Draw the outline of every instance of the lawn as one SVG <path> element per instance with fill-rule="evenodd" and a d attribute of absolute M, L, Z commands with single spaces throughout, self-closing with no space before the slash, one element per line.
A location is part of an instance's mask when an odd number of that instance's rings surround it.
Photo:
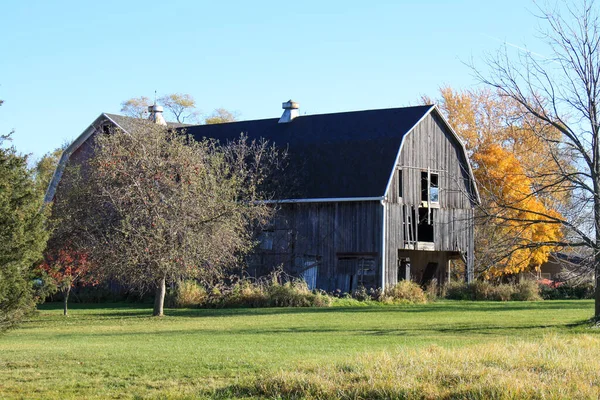
<path fill-rule="evenodd" d="M 62 317 L 60 304 L 41 305 L 39 314 L 16 329 L 0 335 L 0 398 L 179 398 L 247 396 L 330 397 L 329 388 L 342 386 L 339 378 L 378 381 L 365 370 L 385 359 L 388 364 L 413 366 L 415 371 L 433 366 L 444 372 L 444 364 L 461 359 L 470 360 L 472 371 L 480 364 L 487 368 L 478 372 L 484 376 L 501 361 L 475 359 L 486 349 L 497 349 L 492 352 L 522 356 L 541 357 L 532 353 L 551 353 L 565 343 L 566 351 L 556 350 L 561 362 L 580 362 L 569 369 L 589 368 L 579 374 L 585 380 L 585 391 L 564 392 L 564 399 L 577 392 L 581 397 L 594 395 L 600 383 L 600 352 L 600 330 L 592 329 L 586 321 L 593 313 L 593 303 L 589 301 L 510 302 L 506 303 L 445 301 L 422 305 L 313 308 L 201 310 L 167 310 L 165 318 L 152 318 L 150 308 L 137 304 L 72 304 L 70 317 Z M 312 375 L 324 377 L 319 387 L 303 393 L 299 387 L 316 380 Z M 525 371 L 548 376 L 561 371 L 527 366 Z M 569 353 L 569 348 L 576 348 L 592 361 L 575 353 Z M 429 357 L 430 366 L 415 361 Z M 383 391 L 381 397 L 402 397 Z M 461 385 L 471 385 L 458 373 Z M 340 369 L 353 375 L 339 375 Z M 349 389 L 352 397 L 362 397 Z M 592 350 L 584 351 L 587 342 Z M 556 363 L 557 358 L 543 364 Z"/>

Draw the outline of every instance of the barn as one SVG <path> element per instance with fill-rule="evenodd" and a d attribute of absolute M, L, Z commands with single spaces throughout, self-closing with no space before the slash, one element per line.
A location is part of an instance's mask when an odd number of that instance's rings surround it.
<path fill-rule="evenodd" d="M 225 141 L 238 139 L 242 133 L 250 139 L 265 139 L 288 150 L 289 158 L 288 170 L 295 183 L 286 194 L 271 201 L 278 210 L 273 220 L 259 235 L 259 244 L 248 260 L 248 274 L 262 276 L 280 265 L 290 275 L 304 277 L 311 288 L 334 291 L 350 292 L 360 287 L 371 288 L 387 287 L 407 278 L 424 285 L 434 279 L 441 283 L 447 280 L 452 260 L 462 260 L 466 266 L 465 280 L 473 278 L 474 209 L 479 197 L 464 145 L 436 107 L 432 105 L 300 116 L 298 102 L 284 102 L 282 117 L 210 125 L 172 126 L 198 139 L 206 137 Z M 90 154 L 92 136 L 105 132 L 112 126 L 126 131 L 129 118 L 111 114 L 102 114 L 65 150 L 45 198 L 50 202 L 57 192 L 63 171 L 68 163 L 83 163 Z M 164 123 L 160 107 L 152 106 L 150 118 Z"/>

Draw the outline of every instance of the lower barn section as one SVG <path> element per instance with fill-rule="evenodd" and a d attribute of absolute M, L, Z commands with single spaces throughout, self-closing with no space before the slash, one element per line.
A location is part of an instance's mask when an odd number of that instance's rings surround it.
<path fill-rule="evenodd" d="M 270 226 L 263 230 L 257 238 L 259 243 L 255 252 L 248 260 L 248 273 L 256 277 L 265 276 L 278 267 L 291 276 L 304 278 L 311 289 L 319 289 L 331 292 L 351 292 L 361 287 L 374 289 L 396 284 L 399 280 L 408 279 L 425 285 L 435 278 L 439 284 L 446 282 L 449 270 L 449 261 L 463 258 L 460 251 L 443 251 L 435 247 L 433 242 L 429 247 L 420 242 L 416 246 L 424 246 L 418 250 L 392 249 L 390 237 L 401 228 L 388 229 L 386 248 L 388 258 L 383 268 L 383 207 L 379 201 L 354 201 L 348 202 L 282 204 Z"/>
<path fill-rule="evenodd" d="M 389 279 L 388 284 L 392 285 L 402 280 L 412 280 L 424 286 L 429 284 L 434 280 L 441 284 L 447 282 L 451 271 L 450 267 L 452 260 L 461 260 L 461 256 L 459 252 L 440 251 L 398 250 L 398 256 L 396 265 L 390 265 L 387 272 Z"/>
<path fill-rule="evenodd" d="M 382 207 L 379 201 L 348 201 L 344 202 L 281 204 L 274 221 L 258 237 L 259 243 L 256 252 L 248 259 L 248 273 L 254 276 L 264 276 L 280 266 L 289 275 L 305 278 L 310 287 L 331 292 L 336 291 L 349 292 L 361 286 L 372 288 L 381 287 L 382 241 L 383 228 L 382 219 Z"/>

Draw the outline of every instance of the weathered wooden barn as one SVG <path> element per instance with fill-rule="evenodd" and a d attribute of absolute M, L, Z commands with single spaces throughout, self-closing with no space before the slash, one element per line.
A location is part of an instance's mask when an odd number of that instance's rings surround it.
<path fill-rule="evenodd" d="M 249 260 L 248 273 L 261 276 L 279 265 L 292 275 L 304 277 L 311 287 L 332 291 L 349 292 L 361 286 L 368 288 L 385 287 L 403 279 L 411 279 L 423 284 L 435 279 L 443 283 L 448 277 L 451 260 L 463 260 L 466 265 L 466 280 L 473 279 L 474 207 L 478 200 L 477 190 L 464 145 L 435 106 L 425 106 L 300 116 L 297 103 L 290 101 L 283 104 L 285 114 L 280 118 L 180 127 L 196 138 L 210 137 L 223 141 L 238 139 L 242 132 L 251 139 L 263 138 L 289 150 L 289 170 L 296 183 L 289 195 L 273 201 L 279 210 L 275 219 L 260 235 L 258 248 Z M 104 132 L 110 124 L 127 131 L 127 117 L 103 114 L 65 151 L 47 194 L 47 200 L 51 200 L 57 190 L 62 172 L 67 162 L 84 162 L 89 153 L 89 139 L 95 134 Z M 161 120 L 160 109 L 155 107 L 153 117 Z"/>

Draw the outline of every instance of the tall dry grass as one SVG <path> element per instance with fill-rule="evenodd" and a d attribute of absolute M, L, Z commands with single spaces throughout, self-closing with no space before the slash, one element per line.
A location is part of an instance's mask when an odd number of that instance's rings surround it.
<path fill-rule="evenodd" d="M 412 281 L 402 280 L 395 285 L 387 288 L 385 290 L 378 300 L 385 304 L 418 304 L 427 303 L 428 299 L 426 294 L 423 290 L 417 283 Z"/>
<path fill-rule="evenodd" d="M 246 278 L 239 278 L 231 284 L 213 288 L 209 291 L 195 281 L 182 281 L 170 296 L 169 305 L 175 307 L 187 308 L 202 307 L 211 308 L 260 307 L 328 307 L 332 305 L 334 299 L 323 292 L 310 290 L 304 280 L 282 277 L 280 270 L 263 279 L 253 280 Z"/>
<path fill-rule="evenodd" d="M 304 368 L 265 375 L 248 382 L 228 389 L 229 394 L 274 398 L 311 399 L 594 399 L 600 398 L 600 337 L 593 335 L 583 335 L 572 340 L 550 335 L 540 342 L 497 343 L 449 349 L 433 345 L 423 349 L 413 349 L 391 354 L 385 353 L 363 356 L 350 362 Z"/>

